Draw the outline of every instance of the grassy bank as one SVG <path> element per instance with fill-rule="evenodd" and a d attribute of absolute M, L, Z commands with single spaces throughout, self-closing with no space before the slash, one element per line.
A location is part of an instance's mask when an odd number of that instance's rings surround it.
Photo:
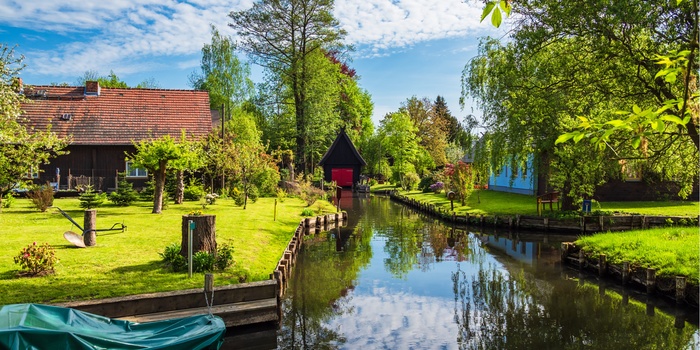
<path fill-rule="evenodd" d="M 625 232 L 603 233 L 581 237 L 575 242 L 587 252 L 594 255 L 606 254 L 608 263 L 621 264 L 625 261 L 629 261 L 631 265 L 657 269 L 657 276 L 675 276 L 680 275 L 689 277 L 695 284 L 699 284 L 700 250 L 700 235 L 697 228 L 664 228 L 660 229 L 638 230 Z"/>
<path fill-rule="evenodd" d="M 104 206 L 97 209 L 97 228 L 109 228 L 115 223 L 124 223 L 127 227 L 126 232 L 98 232 L 97 246 L 84 249 L 75 248 L 62 237 L 65 231 L 77 229 L 54 209 L 41 213 L 32 208 L 28 200 L 17 200 L 13 206 L 0 212 L 0 235 L 3 243 L 0 247 L 0 304 L 24 302 L 51 302 L 108 297 L 203 287 L 203 277 L 200 273 L 189 280 L 186 273 L 173 273 L 163 269 L 159 254 L 168 244 L 181 242 L 181 217 L 195 210 L 202 210 L 201 204 L 194 202 L 171 206 L 162 214 L 151 214 L 151 203 L 142 202 L 129 207 Z M 277 206 L 277 221 L 273 221 L 274 198 L 261 198 L 255 203 L 250 203 L 245 211 L 229 200 L 220 200 L 204 209 L 203 213 L 216 215 L 216 235 L 218 244 L 227 243 L 234 248 L 234 266 L 215 275 L 215 283 L 219 285 L 266 279 L 273 270 L 300 220 L 302 211 L 307 205 L 299 199 L 288 198 Z M 35 241 L 39 244 L 46 242 L 55 247 L 59 261 L 54 275 L 38 278 L 16 278 L 19 267 L 12 259 L 21 249 Z M 54 205 L 66 211 L 82 226 L 83 212 L 77 199 L 56 199 Z M 328 202 L 322 202 L 321 210 L 336 211 Z M 319 204 L 313 204 L 312 209 L 319 210 Z"/>
<path fill-rule="evenodd" d="M 480 215 L 537 215 L 536 196 L 484 190 L 475 190 L 462 207 L 460 200 L 454 200 L 454 210 L 457 215 Z M 697 217 L 700 212 L 700 203 L 692 201 L 673 201 L 657 202 L 594 202 L 592 210 L 633 214 L 671 216 L 693 216 Z M 445 193 L 423 193 L 419 191 L 401 191 L 400 193 L 411 197 L 422 202 L 435 205 L 449 211 L 451 207 Z M 382 189 L 391 189 L 394 187 L 387 185 L 383 185 Z M 550 215 L 548 206 L 544 215 Z"/>

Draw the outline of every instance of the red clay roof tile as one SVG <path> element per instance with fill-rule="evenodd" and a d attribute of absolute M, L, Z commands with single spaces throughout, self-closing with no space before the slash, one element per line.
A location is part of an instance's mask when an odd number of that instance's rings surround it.
<path fill-rule="evenodd" d="M 36 129 L 44 129 L 51 123 L 51 129 L 61 137 L 72 136 L 72 144 L 81 145 L 127 145 L 143 139 L 160 137 L 168 134 L 174 137 L 179 137 L 183 128 L 189 137 L 202 138 L 212 130 L 212 120 L 207 91 L 124 88 L 101 88 L 99 96 L 85 96 L 85 87 L 34 86 L 25 89 L 24 94 L 32 100 L 22 104 L 24 123 Z"/>

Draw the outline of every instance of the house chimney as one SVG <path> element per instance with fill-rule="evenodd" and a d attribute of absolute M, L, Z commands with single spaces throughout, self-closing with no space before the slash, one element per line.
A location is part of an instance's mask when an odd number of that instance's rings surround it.
<path fill-rule="evenodd" d="M 100 94 L 100 89 L 99 82 L 97 81 L 86 81 L 85 90 L 84 94 L 86 95 L 99 96 Z"/>

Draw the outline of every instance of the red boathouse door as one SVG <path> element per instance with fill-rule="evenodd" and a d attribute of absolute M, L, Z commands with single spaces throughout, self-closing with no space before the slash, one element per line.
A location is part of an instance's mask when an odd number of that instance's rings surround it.
<path fill-rule="evenodd" d="M 331 177 L 332 181 L 335 181 L 338 186 L 350 188 L 353 184 L 353 168 L 334 168 L 330 170 L 332 171 Z"/>

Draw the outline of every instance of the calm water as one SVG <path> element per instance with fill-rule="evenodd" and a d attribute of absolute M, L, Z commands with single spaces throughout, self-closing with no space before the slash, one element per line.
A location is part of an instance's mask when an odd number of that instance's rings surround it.
<path fill-rule="evenodd" d="M 561 267 L 559 263 L 559 242 L 565 238 L 532 234 L 482 233 L 449 227 L 382 197 L 349 198 L 346 192 L 340 206 L 349 212 L 348 226 L 307 236 L 284 301 L 283 323 L 277 334 L 277 346 L 281 349 L 655 349 L 698 349 L 697 313 L 680 310 L 662 300 L 652 299 Z"/>

